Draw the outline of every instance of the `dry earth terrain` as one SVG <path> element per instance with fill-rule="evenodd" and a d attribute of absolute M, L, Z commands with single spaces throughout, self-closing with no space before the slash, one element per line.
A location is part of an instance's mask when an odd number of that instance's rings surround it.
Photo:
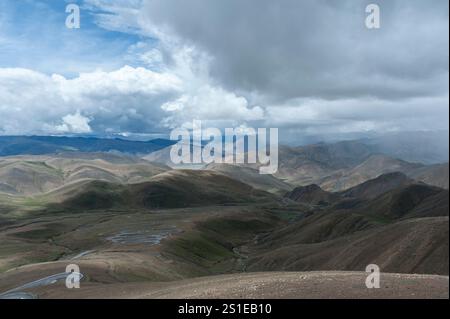
<path fill-rule="evenodd" d="M 266 298 L 448 298 L 449 249 L 448 190 L 418 181 L 404 172 L 392 172 L 378 176 L 341 191 L 332 192 L 317 185 L 295 186 L 274 176 L 259 179 L 255 167 L 211 166 L 204 170 L 173 170 L 160 164 L 153 164 L 139 159 L 109 154 L 81 154 L 76 159 L 65 155 L 1 158 L 0 171 L 5 191 L 0 196 L 0 298 L 16 297 L 31 298 L 121 298 L 228 298 Z M 67 264 L 78 264 L 83 277 L 81 290 L 69 290 L 63 287 Z M 383 274 L 382 289 L 365 289 L 365 266 L 374 263 L 379 265 Z M 334 164 L 339 166 L 346 162 L 346 155 Z"/>
<path fill-rule="evenodd" d="M 212 276 L 165 283 L 155 283 L 151 282 L 110 284 L 102 285 L 94 283 L 81 284 L 81 288 L 69 290 L 61 282 L 48 286 L 29 290 L 30 293 L 41 298 L 125 298 L 140 299 L 144 298 L 161 299 L 197 299 L 201 298 L 224 299 L 259 299 L 263 298 L 276 299 L 371 299 L 378 298 L 387 299 L 394 298 L 409 299 L 438 298 L 447 299 L 449 295 L 449 278 L 444 276 L 392 274 L 387 273 L 381 275 L 380 289 L 368 289 L 365 285 L 366 273 L 360 272 L 333 272 L 275 272 Z"/>

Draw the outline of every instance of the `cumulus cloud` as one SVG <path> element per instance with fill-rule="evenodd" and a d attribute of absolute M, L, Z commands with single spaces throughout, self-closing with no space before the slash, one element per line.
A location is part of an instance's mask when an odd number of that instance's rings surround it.
<path fill-rule="evenodd" d="M 67 133 L 81 134 L 84 133 L 91 133 L 92 131 L 89 125 L 90 119 L 82 115 L 77 111 L 76 113 L 67 115 L 62 118 L 62 124 L 55 127 L 56 132 Z"/>
<path fill-rule="evenodd" d="M 169 127 L 176 127 L 178 123 L 189 122 L 193 120 L 204 120 L 210 123 L 209 125 L 221 127 L 229 126 L 233 127 L 242 123 L 256 121 L 264 119 L 264 111 L 260 106 L 249 107 L 248 102 L 244 97 L 239 97 L 232 93 L 227 92 L 220 88 L 216 88 L 208 86 L 197 88 L 195 94 L 186 94 L 175 100 L 165 103 L 162 107 L 162 109 L 173 114 L 165 119 L 164 123 Z"/>
<path fill-rule="evenodd" d="M 158 73 L 141 67 L 135 68 L 127 66 L 112 72 L 97 71 L 81 74 L 77 77 L 69 79 L 57 74 L 49 76 L 35 71 L 24 69 L 0 69 L 0 134 L 86 133 L 108 134 L 125 132 L 142 133 L 167 131 L 194 119 L 209 120 L 218 125 L 235 124 L 263 118 L 263 110 L 258 106 L 251 107 L 245 98 L 193 78 L 189 65 L 178 65 L 176 70 Z"/>
<path fill-rule="evenodd" d="M 55 74 L 50 76 L 34 71 L 23 69 L 0 69 L 0 127 L 4 134 L 45 133 L 51 126 L 57 131 L 65 131 L 77 133 L 92 131 L 97 132 L 103 132 L 107 131 L 116 132 L 126 131 L 130 129 L 139 131 L 137 124 L 141 124 L 141 129 L 153 128 L 157 126 L 163 115 L 159 105 L 172 98 L 178 96 L 181 86 L 180 80 L 172 74 L 156 73 L 146 69 L 126 66 L 116 71 L 110 72 L 98 71 L 80 74 L 77 78 L 69 79 Z M 86 118 L 90 119 L 88 128 Z"/>

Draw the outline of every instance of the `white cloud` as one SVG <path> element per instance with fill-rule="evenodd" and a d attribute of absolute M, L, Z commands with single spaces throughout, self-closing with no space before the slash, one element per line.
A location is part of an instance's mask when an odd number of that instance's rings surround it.
<path fill-rule="evenodd" d="M 68 79 L 60 75 L 49 76 L 35 71 L 24 69 L 0 69 L 0 134 L 18 134 L 49 133 L 52 129 L 61 132 L 84 133 L 92 131 L 96 133 L 102 133 L 109 129 L 116 132 L 125 131 L 136 126 L 136 122 L 150 130 L 154 128 L 163 115 L 159 105 L 181 94 L 182 83 L 174 74 L 158 73 L 142 68 L 134 68 L 126 66 L 118 70 L 111 72 L 96 71 L 89 73 L 84 73 L 73 79 Z"/>
<path fill-rule="evenodd" d="M 264 112 L 262 108 L 258 106 L 250 107 L 247 99 L 226 91 L 219 88 L 206 85 L 199 88 L 194 92 L 181 96 L 179 99 L 165 103 L 162 107 L 164 110 L 174 113 L 165 119 L 165 123 L 170 127 L 174 127 L 181 122 L 189 122 L 194 119 L 207 121 L 213 125 L 221 127 L 228 125 L 235 126 L 243 122 L 264 120 Z"/>
<path fill-rule="evenodd" d="M 55 131 L 62 133 L 71 133 L 78 134 L 87 133 L 91 133 L 92 131 L 89 125 L 90 119 L 82 115 L 77 111 L 76 113 L 67 115 L 62 118 L 63 123 L 55 127 Z"/>
<path fill-rule="evenodd" d="M 110 72 L 98 71 L 80 74 L 77 78 L 71 79 L 67 79 L 59 75 L 53 75 L 52 79 L 58 87 L 66 100 L 71 98 L 88 97 L 92 96 L 99 97 L 108 98 L 116 94 L 131 95 L 137 95 L 141 94 L 148 95 L 157 95 L 169 91 L 173 92 L 181 90 L 182 83 L 178 77 L 172 74 L 164 73 L 157 73 L 141 67 L 135 68 L 129 66 L 125 66 L 118 70 Z"/>
<path fill-rule="evenodd" d="M 107 30 L 135 34 L 142 34 L 142 29 L 140 28 L 139 21 L 140 9 L 142 5 L 142 0 L 118 0 L 114 1 L 108 0 L 84 0 L 83 9 L 86 9 L 95 12 L 95 22 L 101 27 Z M 101 12 L 98 12 L 99 8 Z"/>
<path fill-rule="evenodd" d="M 92 38 L 75 37 L 73 46 L 85 49 L 96 57 L 105 56 L 104 61 L 89 58 L 84 54 L 51 54 L 46 64 L 62 69 L 62 74 L 73 69 L 86 71 L 72 78 L 59 74 L 49 75 L 28 69 L 0 68 L 0 134 L 61 133 L 125 133 L 133 135 L 159 132 L 181 125 L 189 125 L 194 119 L 201 120 L 208 126 L 227 127 L 262 125 L 283 128 L 296 134 L 340 133 L 373 131 L 448 128 L 448 50 L 442 22 L 448 22 L 448 16 L 440 13 L 439 7 L 423 10 L 415 3 L 409 5 L 415 16 L 425 14 L 424 20 L 417 24 L 414 19 L 402 22 L 406 11 L 394 5 L 385 19 L 384 28 L 377 33 L 367 31 L 359 22 L 359 11 L 347 1 L 337 5 L 321 1 L 289 1 L 280 5 L 273 5 L 267 1 L 232 1 L 224 7 L 216 2 L 197 0 L 183 3 L 167 0 L 85 0 L 83 7 L 92 14 L 97 25 L 106 30 L 132 34 L 133 42 L 125 51 L 106 49 L 110 54 L 100 51 L 102 44 L 87 46 Z M 70 52 L 66 44 L 60 51 Z M 104 63 L 109 67 L 95 70 Z M 383 1 L 386 10 L 392 7 Z M 123 41 L 119 41 L 117 47 L 122 48 Z M 79 60 L 94 62 L 80 64 Z M 254 11 L 255 4 L 262 10 Z M 133 66 L 123 66 L 125 62 Z"/>
<path fill-rule="evenodd" d="M 97 71 L 81 74 L 71 80 L 59 74 L 48 75 L 27 69 L 0 69 L 0 134 L 94 133 L 119 133 L 123 132 L 142 133 L 165 131 L 196 119 L 222 126 L 238 125 L 244 122 L 264 119 L 264 112 L 261 107 L 249 105 L 247 99 L 210 84 L 207 74 L 200 75 L 194 71 L 205 67 L 199 64 L 190 50 L 184 50 L 177 58 L 173 68 L 158 72 L 141 67 L 135 68 L 127 66 L 111 72 Z"/>

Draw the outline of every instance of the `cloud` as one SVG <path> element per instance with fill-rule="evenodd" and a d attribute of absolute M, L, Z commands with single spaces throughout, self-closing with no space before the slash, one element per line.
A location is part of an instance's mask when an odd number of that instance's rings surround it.
<path fill-rule="evenodd" d="M 247 121 L 262 120 L 265 112 L 258 106 L 250 106 L 247 99 L 209 84 L 205 81 L 195 78 L 190 70 L 191 59 L 176 59 L 181 64 L 171 71 L 157 72 L 140 67 L 136 68 L 126 66 L 118 70 L 109 72 L 97 71 L 81 74 L 77 77 L 70 79 L 58 74 L 49 75 L 26 69 L 0 69 L 0 134 L 37 134 L 74 133 L 119 134 L 125 132 L 137 134 L 168 131 L 194 119 L 199 119 L 223 126 L 235 125 Z"/>
<path fill-rule="evenodd" d="M 62 133 L 72 133 L 76 134 L 91 133 L 92 131 L 89 125 L 90 119 L 82 115 L 77 111 L 76 113 L 67 115 L 62 118 L 63 123 L 55 127 L 55 131 Z"/>
<path fill-rule="evenodd" d="M 205 85 L 192 92 L 183 95 L 178 99 L 165 103 L 162 107 L 162 109 L 173 114 L 164 119 L 164 122 L 167 126 L 172 128 L 184 122 L 192 122 L 192 120 L 202 120 L 216 127 L 233 127 L 248 122 L 264 120 L 264 110 L 258 106 L 249 107 L 247 99 L 221 89 Z"/>
<path fill-rule="evenodd" d="M 174 0 L 145 0 L 145 13 L 149 24 L 157 26 L 212 56 L 211 74 L 227 88 L 233 90 L 256 91 L 270 99 L 280 101 L 301 97 L 308 98 L 318 97 L 326 99 L 353 98 L 370 96 L 382 99 L 396 99 L 439 94 L 446 91 L 448 70 L 448 2 L 439 0 L 427 5 L 421 1 L 378 1 L 382 14 L 382 27 L 378 30 L 370 30 L 365 27 L 365 7 L 370 1 L 346 1 L 308 0 L 304 1 L 288 0 L 276 3 L 270 0 L 232 0 L 224 2 L 203 0 L 178 1 Z"/>
<path fill-rule="evenodd" d="M 70 34 L 50 23 L 48 37 L 38 33 L 28 54 L 22 54 L 25 43 L 0 31 L 0 43 L 7 43 L 4 52 L 0 52 L 0 134 L 61 133 L 124 134 L 136 136 L 157 133 L 166 133 L 172 128 L 201 120 L 208 126 L 227 127 L 279 127 L 281 138 L 312 134 L 336 134 L 354 132 L 439 129 L 448 127 L 448 1 L 437 0 L 430 4 L 417 1 L 380 0 L 381 16 L 381 30 L 368 30 L 365 26 L 365 6 L 371 1 L 287 0 L 277 3 L 268 0 L 226 1 L 193 0 L 187 1 L 163 0 L 85 0 L 82 5 L 85 29 Z M 0 24 L 14 35 L 19 31 L 9 19 L 3 19 L 0 11 Z M 50 39 L 60 38 L 59 45 Z M 48 21 L 59 21 L 58 15 Z M 31 39 L 30 32 L 23 39 Z M 39 28 L 34 22 L 31 29 Z"/>
<path fill-rule="evenodd" d="M 0 134 L 16 134 L 47 133 L 53 129 L 58 132 L 86 133 L 91 130 L 96 133 L 129 131 L 142 132 L 157 128 L 163 116 L 163 112 L 160 107 L 164 103 L 180 94 L 181 89 L 181 82 L 174 74 L 158 73 L 145 69 L 126 66 L 118 70 L 110 72 L 97 71 L 80 74 L 77 78 L 69 79 L 57 74 L 49 76 L 35 71 L 24 69 L 0 69 Z"/>
<path fill-rule="evenodd" d="M 269 0 L 229 1 L 225 3 L 216 1 L 194 0 L 181 2 L 173 0 L 144 0 L 144 9 L 139 17 L 143 30 L 157 30 L 156 34 L 167 42 L 172 53 L 184 45 L 207 58 L 207 72 L 213 82 L 224 90 L 246 98 L 248 105 L 259 105 L 258 114 L 264 117 L 264 125 L 280 127 L 283 135 L 347 133 L 351 132 L 442 129 L 448 129 L 448 1 L 440 0 L 427 4 L 421 1 L 377 1 L 381 9 L 381 30 L 370 30 L 365 27 L 365 7 L 371 1 L 303 1 L 289 0 L 275 3 Z M 221 113 L 222 109 L 211 107 L 211 112 Z M 209 96 L 203 91 L 202 96 Z"/>
<path fill-rule="evenodd" d="M 114 1 L 106 0 L 85 0 L 83 3 L 82 9 L 87 10 L 94 13 L 95 23 L 102 28 L 111 31 L 116 31 L 124 33 L 142 35 L 142 30 L 138 22 L 139 11 L 142 6 L 142 0 L 118 0 Z"/>
<path fill-rule="evenodd" d="M 296 99 L 280 105 L 273 105 L 267 108 L 267 125 L 280 126 L 297 134 L 310 135 L 322 135 L 337 133 L 369 132 L 376 131 L 380 132 L 393 131 L 426 130 L 448 130 L 449 123 L 448 118 L 449 113 L 448 96 L 434 97 L 416 97 L 402 100 L 401 104 L 396 101 L 381 100 L 374 98 L 333 100 L 315 99 Z M 431 113 L 427 106 L 433 106 Z"/>

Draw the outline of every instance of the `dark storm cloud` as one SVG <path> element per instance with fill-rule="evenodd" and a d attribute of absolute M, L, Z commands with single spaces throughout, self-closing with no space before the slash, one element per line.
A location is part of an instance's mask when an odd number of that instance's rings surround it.
<path fill-rule="evenodd" d="M 209 53 L 213 58 L 211 74 L 229 89 L 244 92 L 255 92 L 266 97 L 266 101 L 279 102 L 300 97 L 328 99 L 370 97 L 393 100 L 405 98 L 431 96 L 446 94 L 448 82 L 448 0 L 422 1 L 366 1 L 284 0 L 280 1 L 264 0 L 233 0 L 221 1 L 199 0 L 182 1 L 172 0 L 147 0 L 145 6 L 145 13 L 152 23 L 172 31 L 182 39 Z M 365 27 L 365 6 L 370 3 L 377 3 L 381 10 L 381 29 L 370 30 Z"/>

